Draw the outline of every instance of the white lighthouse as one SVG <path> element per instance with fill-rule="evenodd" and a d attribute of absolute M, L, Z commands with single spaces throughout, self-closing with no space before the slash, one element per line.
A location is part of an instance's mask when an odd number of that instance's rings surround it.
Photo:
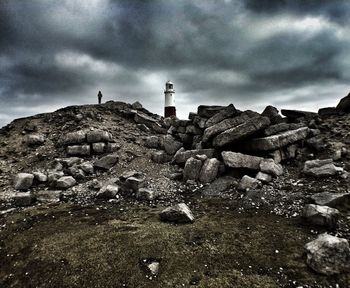
<path fill-rule="evenodd" d="M 165 85 L 166 86 L 164 91 L 165 97 L 165 102 L 164 117 L 176 116 L 175 97 L 175 91 L 173 88 L 173 84 L 171 81 L 167 81 Z"/>

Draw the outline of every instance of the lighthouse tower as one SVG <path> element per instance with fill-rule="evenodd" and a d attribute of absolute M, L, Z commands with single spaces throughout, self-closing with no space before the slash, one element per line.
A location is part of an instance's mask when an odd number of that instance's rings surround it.
<path fill-rule="evenodd" d="M 167 81 L 165 85 L 166 87 L 164 91 L 165 97 L 165 104 L 164 117 L 176 116 L 175 99 L 175 91 L 173 88 L 173 83 L 169 81 Z"/>

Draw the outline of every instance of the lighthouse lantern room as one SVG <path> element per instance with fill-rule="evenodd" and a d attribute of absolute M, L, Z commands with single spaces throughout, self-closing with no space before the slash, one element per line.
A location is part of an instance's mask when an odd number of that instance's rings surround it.
<path fill-rule="evenodd" d="M 175 99 L 175 91 L 173 85 L 173 84 L 171 81 L 167 81 L 165 85 L 165 91 L 164 89 L 165 98 L 165 102 L 164 117 L 176 116 Z"/>

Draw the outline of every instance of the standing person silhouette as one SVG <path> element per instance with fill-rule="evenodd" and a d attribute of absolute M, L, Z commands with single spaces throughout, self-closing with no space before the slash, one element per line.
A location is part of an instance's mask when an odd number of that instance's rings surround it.
<path fill-rule="evenodd" d="M 97 97 L 98 95 L 98 104 L 101 104 L 101 101 L 103 96 L 101 92 L 102 91 L 99 91 Z"/>

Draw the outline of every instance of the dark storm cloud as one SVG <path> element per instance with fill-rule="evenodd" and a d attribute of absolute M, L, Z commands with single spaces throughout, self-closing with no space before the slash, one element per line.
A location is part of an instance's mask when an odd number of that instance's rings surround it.
<path fill-rule="evenodd" d="M 162 91 L 165 80 L 172 79 L 176 85 L 178 109 L 182 118 L 199 104 L 227 104 L 232 102 L 240 108 L 261 109 L 263 105 L 274 104 L 298 107 L 298 103 L 304 103 L 303 108 L 315 109 L 323 105 L 335 105 L 334 98 L 347 94 L 350 69 L 348 26 L 350 7 L 349 1 L 253 0 L 242 1 L 186 0 L 167 1 L 163 0 L 144 1 L 102 0 L 64 0 L 60 1 L 48 0 L 2 0 L 0 4 L 0 99 L 9 104 L 0 106 L 0 124 L 27 113 L 36 113 L 54 109 L 64 105 L 95 102 L 96 92 L 102 89 L 105 100 L 116 99 L 130 102 L 138 100 L 154 112 L 162 113 Z"/>

